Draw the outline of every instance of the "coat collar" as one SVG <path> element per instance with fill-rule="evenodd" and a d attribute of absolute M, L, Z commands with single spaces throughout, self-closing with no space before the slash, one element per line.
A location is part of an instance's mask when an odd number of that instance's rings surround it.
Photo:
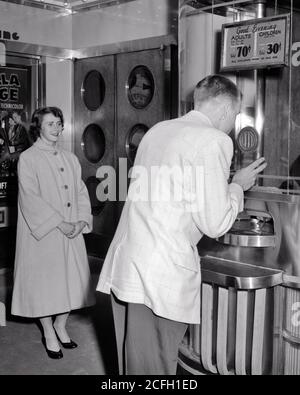
<path fill-rule="evenodd" d="M 38 138 L 36 142 L 35 141 L 34 146 L 38 148 L 39 149 L 46 151 L 52 152 L 57 151 L 59 150 L 57 144 L 54 145 L 56 146 L 52 146 L 47 144 L 40 138 Z"/>
<path fill-rule="evenodd" d="M 204 114 L 199 111 L 193 110 L 184 115 L 183 118 L 185 118 L 187 120 L 192 120 L 196 122 L 199 122 L 204 123 L 211 127 L 215 127 L 214 126 L 211 120 Z"/>

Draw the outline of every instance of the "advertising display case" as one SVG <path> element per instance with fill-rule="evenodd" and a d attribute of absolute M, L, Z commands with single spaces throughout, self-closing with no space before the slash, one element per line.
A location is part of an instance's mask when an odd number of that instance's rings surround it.
<path fill-rule="evenodd" d="M 38 72 L 39 62 L 38 58 L 26 56 L 16 56 L 6 51 L 4 59 L 0 67 L 0 268 L 12 268 L 14 259 L 15 248 L 17 213 L 17 199 L 18 189 L 17 168 L 18 158 L 23 151 L 30 147 L 32 141 L 29 132 L 30 117 L 33 109 L 37 101 Z"/>

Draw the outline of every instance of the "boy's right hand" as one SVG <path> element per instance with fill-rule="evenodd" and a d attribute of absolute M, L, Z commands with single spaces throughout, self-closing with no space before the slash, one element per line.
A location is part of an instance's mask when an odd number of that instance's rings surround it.
<path fill-rule="evenodd" d="M 236 172 L 232 180 L 232 183 L 235 183 L 241 186 L 244 191 L 248 190 L 255 184 L 257 176 L 260 173 L 267 167 L 267 163 L 265 162 L 265 158 L 259 158 L 259 159 L 255 161 L 248 166 Z"/>

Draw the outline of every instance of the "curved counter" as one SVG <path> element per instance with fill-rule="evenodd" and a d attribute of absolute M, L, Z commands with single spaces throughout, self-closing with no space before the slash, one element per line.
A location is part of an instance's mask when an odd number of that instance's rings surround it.
<path fill-rule="evenodd" d="M 300 281 L 295 277 L 286 275 L 283 271 L 211 256 L 201 257 L 202 286 L 201 295 L 201 325 L 190 325 L 179 353 L 179 363 L 184 370 L 193 374 L 242 375 L 300 374 L 298 360 L 300 360 Z"/>
<path fill-rule="evenodd" d="M 279 270 L 262 267 L 220 258 L 206 256 L 201 259 L 202 280 L 204 283 L 215 284 L 222 287 L 229 288 L 230 287 L 241 290 L 253 290 L 274 287 L 283 283 L 283 272 Z"/>

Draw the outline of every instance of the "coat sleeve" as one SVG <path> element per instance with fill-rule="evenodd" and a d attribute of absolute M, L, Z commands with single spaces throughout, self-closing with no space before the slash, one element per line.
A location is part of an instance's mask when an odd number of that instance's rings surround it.
<path fill-rule="evenodd" d="M 22 214 L 33 236 L 38 240 L 40 240 L 53 230 L 64 220 L 63 216 L 41 197 L 39 190 L 39 184 L 38 179 L 33 167 L 28 159 L 24 159 L 23 155 L 21 155 L 18 164 L 19 195 L 19 206 Z"/>
<path fill-rule="evenodd" d="M 199 230 L 203 233 L 212 238 L 216 238 L 221 236 L 227 232 L 232 226 L 239 212 L 243 211 L 244 199 L 243 189 L 239 185 L 234 183 L 228 184 L 228 180 L 230 173 L 230 167 L 233 154 L 233 145 L 231 140 L 227 135 L 222 139 L 218 139 L 204 149 L 198 159 L 196 157 L 196 169 L 198 169 L 192 183 L 195 184 L 194 194 L 196 202 L 196 210 L 193 211 L 193 217 Z"/>
<path fill-rule="evenodd" d="M 82 171 L 81 166 L 76 156 L 75 159 L 75 167 L 77 183 L 78 199 L 78 221 L 83 221 L 87 223 L 87 226 L 83 229 L 83 233 L 91 233 L 93 226 L 93 217 L 91 213 L 91 205 L 89 195 L 85 184 L 82 179 Z"/>

